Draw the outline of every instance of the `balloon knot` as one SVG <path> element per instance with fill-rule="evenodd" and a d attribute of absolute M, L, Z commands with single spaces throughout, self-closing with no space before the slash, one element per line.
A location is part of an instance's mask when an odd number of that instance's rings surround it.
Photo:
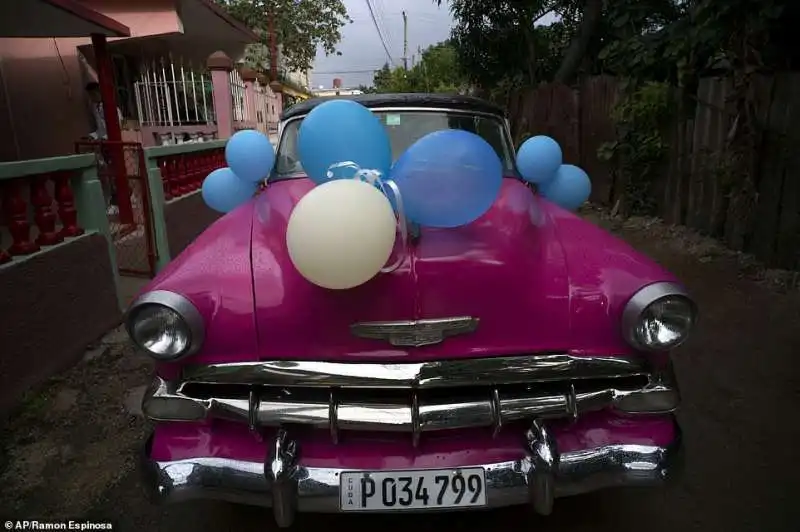
<path fill-rule="evenodd" d="M 377 170 L 361 169 L 356 172 L 354 178 L 355 178 L 373 185 L 380 183 L 382 175 L 380 171 Z"/>
<path fill-rule="evenodd" d="M 362 169 L 359 165 L 352 161 L 344 161 L 330 165 L 325 175 L 329 179 L 343 178 L 348 179 L 357 179 L 368 183 L 374 185 L 379 182 L 382 176 L 381 172 L 377 170 L 367 169 Z"/>

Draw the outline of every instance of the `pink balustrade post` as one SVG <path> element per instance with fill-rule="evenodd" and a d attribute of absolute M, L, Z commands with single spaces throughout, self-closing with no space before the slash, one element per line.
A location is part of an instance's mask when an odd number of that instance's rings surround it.
<path fill-rule="evenodd" d="M 55 196 L 58 207 L 58 213 L 62 226 L 59 234 L 61 238 L 73 237 L 78 236 L 84 233 L 84 229 L 78 226 L 77 219 L 77 211 L 75 207 L 75 202 L 70 180 L 73 175 L 69 172 L 61 172 L 54 175 L 53 179 L 55 183 Z"/>
<path fill-rule="evenodd" d="M 23 190 L 28 183 L 22 178 L 8 180 L 2 187 L 2 209 L 5 214 L 7 226 L 12 237 L 12 244 L 8 250 L 11 255 L 26 255 L 31 254 L 39 250 L 39 246 L 30 239 L 30 224 L 28 220 L 28 205 L 24 198 Z"/>
<path fill-rule="evenodd" d="M 252 125 L 254 129 L 257 129 L 258 120 L 257 119 L 257 94 L 255 88 L 255 83 L 257 79 L 257 75 L 255 71 L 245 68 L 239 71 L 245 86 L 245 95 L 246 121 Z"/>
<path fill-rule="evenodd" d="M 191 191 L 189 185 L 190 175 L 189 177 L 190 161 L 190 154 L 183 153 L 176 156 L 178 165 L 178 195 L 181 196 L 185 195 Z"/>
<path fill-rule="evenodd" d="M 165 200 L 171 200 L 176 196 L 175 181 L 176 180 L 175 173 L 175 169 L 174 156 L 166 156 L 159 159 L 158 162 L 161 172 L 164 189 Z"/>
<path fill-rule="evenodd" d="M 39 246 L 48 246 L 56 244 L 63 241 L 63 237 L 56 230 L 56 215 L 53 211 L 53 200 L 47 188 L 47 185 L 51 178 L 49 174 L 33 176 L 31 183 L 31 202 L 34 208 L 34 219 L 39 230 L 39 234 L 35 241 Z"/>
<path fill-rule="evenodd" d="M 204 170 L 201 159 L 196 155 L 200 155 L 204 152 L 195 155 L 195 157 L 191 157 L 187 162 L 187 172 L 190 176 L 189 181 L 190 191 L 194 191 L 200 188 L 205 175 L 203 174 Z"/>
<path fill-rule="evenodd" d="M 211 79 L 213 90 L 213 99 L 216 117 L 217 133 L 217 139 L 228 139 L 234 132 L 233 109 L 233 102 L 230 84 L 230 73 L 233 69 L 233 62 L 223 51 L 217 51 L 209 56 L 207 60 L 207 67 L 211 74 Z"/>

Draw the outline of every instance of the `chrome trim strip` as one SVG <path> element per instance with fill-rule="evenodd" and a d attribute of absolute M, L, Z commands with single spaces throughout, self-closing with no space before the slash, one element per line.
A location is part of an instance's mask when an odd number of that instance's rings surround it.
<path fill-rule="evenodd" d="M 329 430 L 333 441 L 337 443 L 340 430 L 367 430 L 411 433 L 416 446 L 421 434 L 443 430 L 492 426 L 495 435 L 505 423 L 536 418 L 552 419 L 577 416 L 582 413 L 613 407 L 629 413 L 652 414 L 673 412 L 681 400 L 672 373 L 653 374 L 645 386 L 607 388 L 577 392 L 574 386 L 565 386 L 563 393 L 538 394 L 534 391 L 504 395 L 496 388 L 487 391 L 486 397 L 457 402 L 444 400 L 424 401 L 413 391 L 410 404 L 339 400 L 335 390 L 331 390 L 328 402 L 301 401 L 288 398 L 282 400 L 214 397 L 207 399 L 198 399 L 181 393 L 182 385 L 156 378 L 143 399 L 142 408 L 144 415 L 154 421 L 196 421 L 209 418 L 252 423 L 256 427 L 280 427 L 286 424 L 299 424 Z"/>
<path fill-rule="evenodd" d="M 131 330 L 132 321 L 140 307 L 153 304 L 166 307 L 174 311 L 181 316 L 188 326 L 190 333 L 190 343 L 187 349 L 176 357 L 161 357 L 156 355 L 140 346 L 136 346 L 146 351 L 151 356 L 159 360 L 176 361 L 196 353 L 200 350 L 204 342 L 205 326 L 203 317 L 192 302 L 181 294 L 164 290 L 155 290 L 140 295 L 129 307 L 124 316 L 125 329 L 132 341 L 134 337 Z"/>
<path fill-rule="evenodd" d="M 613 378 L 646 375 L 651 371 L 650 363 L 643 357 L 623 358 L 619 357 L 589 356 L 583 357 L 564 354 L 536 355 L 483 358 L 391 364 L 346 362 L 286 361 L 273 361 L 215 364 L 200 366 L 187 366 L 182 373 L 185 383 L 231 384 L 331 388 L 411 388 L 422 389 L 481 385 L 512 384 L 598 378 Z"/>
<path fill-rule="evenodd" d="M 355 337 L 388 341 L 391 345 L 401 347 L 419 347 L 437 344 L 452 336 L 476 332 L 480 319 L 468 316 L 463 317 L 454 317 L 403 321 L 367 322 L 354 323 L 350 326 L 351 332 Z"/>
<path fill-rule="evenodd" d="M 532 503 L 537 512 L 552 508 L 552 498 L 575 495 L 610 487 L 638 487 L 662 485 L 681 471 L 681 446 L 679 436 L 667 447 L 644 445 L 613 445 L 558 454 L 553 451 L 553 440 L 539 427 L 532 443 L 528 445 L 528 454 L 515 461 L 472 465 L 463 467 L 483 467 L 486 473 L 487 503 L 490 508 Z M 291 443 L 284 440 L 277 449 L 285 460 L 279 464 L 266 460 L 270 471 L 265 475 L 265 464 L 224 458 L 202 457 L 172 461 L 155 461 L 148 458 L 152 437 L 147 443 L 141 466 L 149 493 L 159 502 L 172 503 L 202 499 L 214 499 L 266 507 L 275 504 L 272 494 L 276 486 L 272 470 L 281 471 L 295 482 L 284 494 L 293 493 L 294 500 L 287 505 L 279 497 L 281 512 L 288 508 L 311 513 L 338 513 L 340 504 L 339 477 L 344 469 L 307 467 L 293 457 L 290 461 L 285 451 Z M 296 458 L 298 450 L 296 446 L 292 450 Z M 279 517 L 285 527 L 288 521 Z"/>
<path fill-rule="evenodd" d="M 629 299 L 624 308 L 621 319 L 622 334 L 628 344 L 638 349 L 650 350 L 647 346 L 643 345 L 636 336 L 635 331 L 642 313 L 648 306 L 665 297 L 682 297 L 691 303 L 695 320 L 697 311 L 696 305 L 682 285 L 671 282 L 655 282 L 640 289 Z M 676 347 L 685 341 L 685 338 L 679 343 L 670 348 Z"/>

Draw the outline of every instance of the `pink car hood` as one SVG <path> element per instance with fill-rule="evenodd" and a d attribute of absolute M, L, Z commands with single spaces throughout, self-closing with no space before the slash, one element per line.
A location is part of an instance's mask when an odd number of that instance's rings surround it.
<path fill-rule="evenodd" d="M 399 241 L 394 251 L 405 257 L 401 267 L 391 274 L 381 274 L 366 284 L 348 291 L 331 291 L 314 286 L 299 275 L 288 257 L 285 240 L 286 224 L 294 204 L 314 185 L 305 178 L 274 183 L 254 201 L 251 254 L 253 271 L 254 323 L 258 338 L 258 359 L 359 360 L 415 360 L 485 356 L 550 351 L 615 354 L 631 352 L 619 333 L 619 316 L 623 305 L 636 290 L 654 281 L 674 279 L 657 265 L 598 228 L 534 195 L 522 182 L 505 178 L 499 198 L 489 212 L 469 226 L 453 229 L 422 229 L 420 239 L 401 250 Z M 481 320 L 476 332 L 453 337 L 437 345 L 415 348 L 393 347 L 387 341 L 356 338 L 349 329 L 356 322 L 441 318 L 471 315 Z"/>
<path fill-rule="evenodd" d="M 656 281 L 675 281 L 669 273 L 610 234 L 533 194 L 529 188 L 515 179 L 506 179 L 494 207 L 476 222 L 461 228 L 442 230 L 423 228 L 420 239 L 403 250 L 399 244 L 394 251 L 404 257 L 403 265 L 393 273 L 381 275 L 353 290 L 335 291 L 316 287 L 300 276 L 288 257 L 284 232 L 294 204 L 314 185 L 306 178 L 275 182 L 253 200 L 215 222 L 164 269 L 144 291 L 163 289 L 183 294 L 195 304 L 207 325 L 203 349 L 185 362 L 195 364 L 250 361 L 271 359 L 412 361 L 557 351 L 578 354 L 626 355 L 632 352 L 622 338 L 619 323 L 624 304 L 640 288 Z M 455 317 L 470 316 L 480 319 L 476 332 L 448 338 L 440 344 L 416 348 L 393 347 L 387 341 L 356 338 L 350 331 L 351 324 L 366 321 L 384 321 Z M 180 369 L 180 364 L 161 364 L 158 371 L 167 378 Z"/>

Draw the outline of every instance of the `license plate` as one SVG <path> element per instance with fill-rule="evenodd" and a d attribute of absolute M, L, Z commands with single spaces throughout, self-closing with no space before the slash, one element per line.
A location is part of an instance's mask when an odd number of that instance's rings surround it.
<path fill-rule="evenodd" d="M 396 511 L 401 510 L 470 507 L 486 506 L 485 474 L 483 468 L 464 468 L 458 469 L 390 471 L 370 472 L 357 471 L 340 473 L 340 506 L 342 511 Z"/>

